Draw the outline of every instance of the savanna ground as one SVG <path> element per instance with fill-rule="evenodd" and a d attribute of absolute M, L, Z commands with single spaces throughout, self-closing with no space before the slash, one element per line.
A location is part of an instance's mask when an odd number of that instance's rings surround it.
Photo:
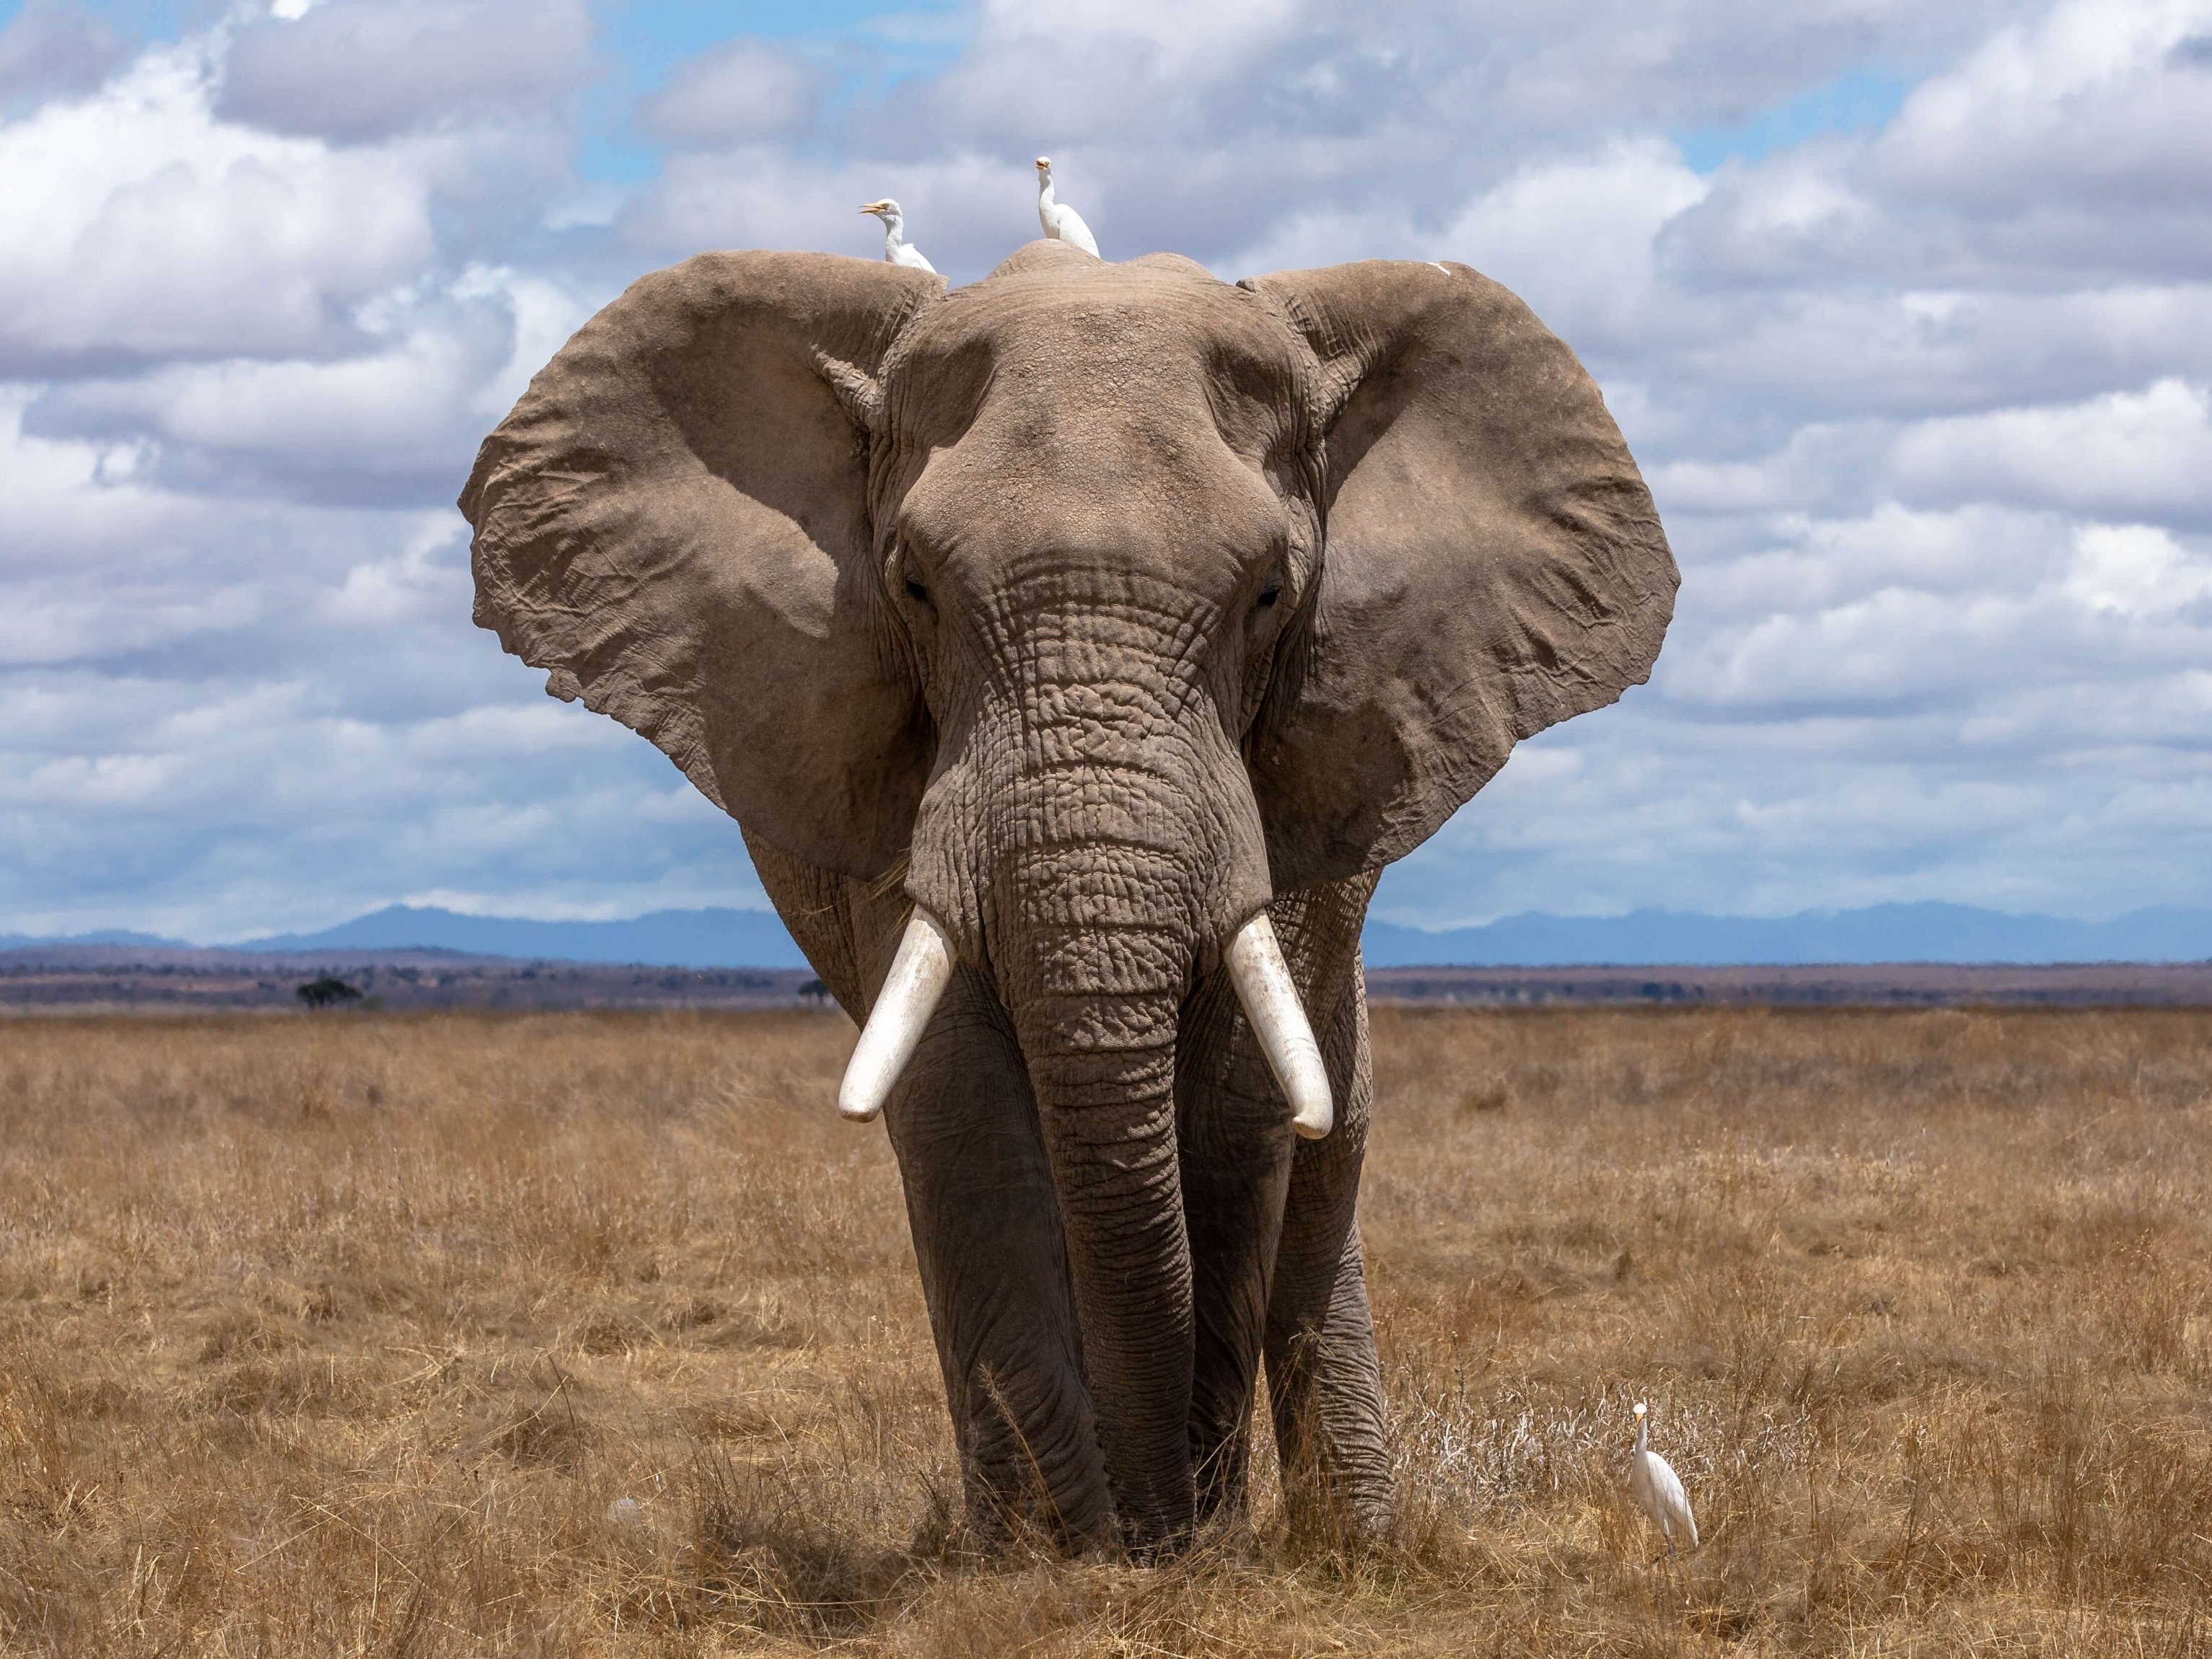
<path fill-rule="evenodd" d="M 1397 1536 L 1352 1555 L 1283 1536 L 1263 1466 L 1254 1524 L 1159 1571 L 964 1554 L 940 1389 L 884 1133 L 840 1123 L 831 1097 L 852 1028 L 836 1015 L 375 1016 L 14 1021 L 0 1026 L 0 1650 L 78 1655 L 1304 1654 L 2212 1654 L 2212 1012 L 1422 1011 L 1377 1012 L 1378 1111 L 1364 1212 L 1403 1493 Z M 1670 1566 L 1623 1493 L 1636 1398 L 1697 1503 L 1705 1547 Z"/>

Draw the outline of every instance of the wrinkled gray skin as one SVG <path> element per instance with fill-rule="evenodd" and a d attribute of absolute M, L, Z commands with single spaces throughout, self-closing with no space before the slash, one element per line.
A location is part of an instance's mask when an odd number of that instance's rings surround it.
<path fill-rule="evenodd" d="M 1371 262 L 1226 285 L 1172 255 L 1115 264 L 1041 241 L 969 288 L 874 261 L 764 252 L 708 254 L 643 279 L 578 332 L 484 445 L 461 502 L 476 529 L 477 619 L 573 696 L 647 734 L 738 821 L 777 910 L 846 1010 L 864 1019 L 912 905 L 925 907 L 957 943 L 961 967 L 887 1109 L 975 1526 L 1042 1525 L 1073 1547 L 1170 1548 L 1244 1496 L 1247 1422 L 1264 1362 L 1289 1499 L 1301 1524 L 1373 1528 L 1390 1506 L 1380 1382 L 1354 1214 L 1370 1091 L 1358 937 L 1376 871 L 1426 836 L 1500 766 L 1515 741 L 1645 678 L 1668 619 L 1677 575 L 1650 497 L 1595 389 L 1570 353 L 1504 290 L 1464 267 Z M 1224 942 L 1264 906 L 1283 940 L 1338 1102 L 1334 1133 L 1300 1143 L 1220 963 Z"/>

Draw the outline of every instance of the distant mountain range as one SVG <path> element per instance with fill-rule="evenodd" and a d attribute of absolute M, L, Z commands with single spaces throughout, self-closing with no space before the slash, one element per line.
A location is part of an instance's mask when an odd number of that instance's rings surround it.
<path fill-rule="evenodd" d="M 26 935 L 0 933 L 0 949 L 17 949 L 33 945 L 58 945 L 136 946 L 168 950 L 193 948 L 187 942 L 141 932 L 117 929 L 105 929 L 74 935 Z"/>
<path fill-rule="evenodd" d="M 801 968 L 807 964 L 773 912 L 722 908 L 661 911 L 618 921 L 550 921 L 464 915 L 439 908 L 393 905 L 317 932 L 277 934 L 235 942 L 223 948 L 250 953 L 423 949 L 450 951 L 469 956 L 691 967 Z M 107 930 L 69 937 L 0 935 L 0 950 L 40 945 L 115 945 L 160 949 L 195 949 L 192 942 L 138 933 Z"/>
<path fill-rule="evenodd" d="M 453 950 L 472 955 L 692 967 L 801 968 L 807 963 L 774 912 L 724 908 L 658 911 L 623 921 L 546 921 L 466 915 L 440 908 L 392 906 L 317 933 L 270 936 L 246 942 L 238 948 L 266 951 L 428 947 Z"/>
<path fill-rule="evenodd" d="M 1369 967 L 1936 963 L 2169 962 L 2212 960 L 2212 909 L 2162 906 L 2094 923 L 1930 902 L 1760 919 L 1648 910 L 1613 917 L 1564 917 L 1537 913 L 1511 915 L 1480 927 L 1431 932 L 1377 921 L 1368 923 L 1364 941 Z M 466 915 L 436 908 L 390 906 L 320 932 L 268 936 L 229 947 L 258 952 L 431 948 L 481 956 L 693 967 L 804 968 L 805 961 L 772 912 L 728 908 L 660 911 L 621 921 L 547 921 Z M 189 948 L 185 941 L 108 929 L 63 939 L 0 934 L 0 949 L 59 943 Z"/>
<path fill-rule="evenodd" d="M 1925 902 L 1759 919 L 1645 909 L 1615 917 L 1565 917 L 1534 913 L 1508 916 L 1480 927 L 1431 932 L 1370 920 L 1362 939 L 1369 967 L 1444 965 L 1748 964 L 2167 962 L 2212 960 L 2212 908 L 2148 908 L 2101 923 Z"/>

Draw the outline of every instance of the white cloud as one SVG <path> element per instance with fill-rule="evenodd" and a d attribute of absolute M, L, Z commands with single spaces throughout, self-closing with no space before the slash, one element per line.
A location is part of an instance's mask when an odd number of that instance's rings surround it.
<path fill-rule="evenodd" d="M 2030 624 L 2021 600 L 2013 595 L 1984 593 L 1959 598 L 1893 585 L 1825 609 L 1777 612 L 1736 629 L 1718 630 L 1671 671 L 1668 686 L 1676 697 L 1726 707 L 1784 712 L 1811 708 L 1875 708 L 1968 691 L 1983 683 L 1996 656 L 2017 640 Z"/>
<path fill-rule="evenodd" d="M 637 118 L 647 130 L 676 144 L 694 146 L 757 138 L 797 128 L 810 116 L 824 93 L 826 76 L 793 51 L 752 37 L 739 37 L 718 44 L 678 67 L 665 86 L 641 102 Z"/>
<path fill-rule="evenodd" d="M 224 116 L 270 130 L 358 143 L 423 126 L 458 126 L 497 119 L 537 123 L 555 117 L 590 70 L 592 20 L 581 0 L 324 0 L 324 4 L 272 7 L 269 19 L 235 28 L 228 42 L 222 94 Z"/>
<path fill-rule="evenodd" d="M 1704 198 L 1707 183 L 1680 163 L 1669 144 L 1650 140 L 1616 143 L 1595 157 L 1547 164 L 1516 175 L 1474 201 L 1455 218 L 1437 244 L 1447 255 L 1474 265 L 1521 294 L 1553 328 L 1592 347 L 1628 345 L 1653 324 L 1646 310 L 1653 282 L 1655 241 L 1668 221 Z"/>
<path fill-rule="evenodd" d="M 2140 392 L 2111 392 L 2072 406 L 2002 410 L 1918 423 L 1899 435 L 1890 468 L 1899 490 L 1915 500 L 2003 499 L 2105 512 L 2201 511 L 2212 507 L 2212 401 L 2204 387 L 2170 377 Z"/>
<path fill-rule="evenodd" d="M 1212 79 L 1234 69 L 1244 55 L 1261 46 L 1279 41 L 1299 21 L 1303 8 L 1294 0 L 1221 0 L 1221 3 L 1199 6 L 1168 0 L 982 0 L 975 40 L 984 51 L 1002 42 L 1036 41 L 1064 52 L 1080 52 L 1106 40 L 1138 40 L 1158 54 L 1158 68 L 1164 76 Z"/>
<path fill-rule="evenodd" d="M 2093 274 L 2101 281 L 2202 280 L 2212 239 L 2201 204 L 2212 184 L 2212 70 L 2181 47 L 2212 25 L 2212 0 L 2068 0 L 2006 22 L 1960 63 L 1921 82 L 1888 128 L 1867 138 L 1811 143 L 1753 166 L 1725 169 L 1705 211 L 1686 216 L 1668 251 L 1681 268 L 1717 281 L 1821 287 L 1843 276 L 1874 284 L 1981 285 L 2049 287 L 2058 272 Z"/>
<path fill-rule="evenodd" d="M 326 592 L 318 605 L 320 615 L 334 623 L 357 629 L 428 622 L 443 614 L 455 614 L 469 607 L 473 592 L 467 574 L 464 524 L 450 514 L 427 515 L 394 556 L 353 564 L 337 589 Z"/>
<path fill-rule="evenodd" d="M 90 99 L 49 104 L 25 120 L 0 127 L 0 174 L 10 181 L 0 201 L 0 362 L 50 363 L 108 353 L 142 356 L 323 352 L 339 343 L 345 307 L 406 276 L 433 252 L 428 186 L 378 153 L 335 151 L 317 141 L 284 138 L 214 119 L 208 103 L 212 66 L 202 45 L 148 51 L 128 71 Z"/>
<path fill-rule="evenodd" d="M 0 31 L 0 118 L 23 112 L 58 97 L 80 94 L 97 86 L 126 53 L 124 46 L 106 21 L 59 0 L 27 0 Z"/>
<path fill-rule="evenodd" d="M 2073 560 L 2062 587 L 2068 597 L 2089 611 L 2130 617 L 2159 617 L 2212 599 L 2212 555 L 2184 546 L 2165 528 L 2149 525 L 2085 526 L 2076 532 Z M 2200 674 L 2189 678 L 2192 685 L 2205 678 Z"/>
<path fill-rule="evenodd" d="M 1838 520 L 1796 511 L 1771 515 L 1749 551 L 1702 564 L 1694 569 L 1692 617 L 1714 619 L 1816 614 L 1887 591 L 1915 591 L 1960 601 L 1997 588 L 2030 592 L 2066 563 L 2070 542 L 2067 524 L 2053 515 L 1983 505 L 1939 510 L 1910 508 L 1893 501 L 1883 503 L 1862 517 Z"/>
<path fill-rule="evenodd" d="M 184 636 L 233 633 L 260 618 L 261 596 L 252 585 L 195 586 L 188 593 L 162 583 L 127 583 L 89 595 L 80 582 L 49 580 L 0 586 L 9 617 L 8 629 L 0 638 L 0 665 L 60 664 L 121 656 L 175 642 Z"/>
<path fill-rule="evenodd" d="M 1990 409 L 1972 414 L 1904 421 L 1869 417 L 1804 423 L 1776 452 L 1752 459 L 1689 457 L 1652 464 L 1650 478 L 1662 507 L 1707 514 L 1809 507 L 1880 494 L 1917 506 L 1981 501 L 2074 510 L 2101 516 L 2174 514 L 2198 518 L 2212 507 L 2212 398 L 2202 384 L 2167 376 L 2139 391 L 2114 391 L 2073 403 Z"/>
<path fill-rule="evenodd" d="M 77 438 L 102 457 L 105 477 L 155 480 L 195 491 L 291 494 L 369 503 L 447 503 L 455 495 L 477 439 L 505 412 L 534 370 L 586 316 L 586 307 L 550 284 L 502 270 L 471 269 L 449 283 L 393 291 L 356 307 L 354 321 L 368 350 L 349 357 L 177 361 L 125 377 L 88 379 L 52 388 L 21 411 L 21 424 L 32 439 Z"/>
<path fill-rule="evenodd" d="M 107 425 L 191 447 L 272 456 L 330 454 L 365 467 L 390 468 L 395 459 L 410 463 L 419 445 L 440 459 L 453 453 L 445 416 L 459 403 L 461 415 L 485 371 L 506 354 L 471 362 L 467 342 L 433 335 L 410 337 L 380 356 L 325 362 L 233 360 L 216 363 L 177 363 L 137 379 L 86 384 L 59 401 L 75 419 L 93 426 Z"/>
<path fill-rule="evenodd" d="M 2001 28 L 1956 69 L 1918 87 L 1875 149 L 1873 164 L 1884 182 L 1941 196 L 1955 204 L 1988 201 L 2013 204 L 2058 193 L 2095 192 L 2106 208 L 2160 198 L 2197 204 L 2212 179 L 2212 77 L 2176 47 L 2212 24 L 2212 4 L 2202 0 L 2069 0 L 2040 16 Z"/>

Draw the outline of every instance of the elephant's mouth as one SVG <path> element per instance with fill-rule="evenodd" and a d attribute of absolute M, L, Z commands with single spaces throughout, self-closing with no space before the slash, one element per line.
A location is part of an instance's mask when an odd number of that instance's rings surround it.
<path fill-rule="evenodd" d="M 1302 1139 L 1321 1139 L 1334 1127 L 1334 1108 L 1326 1068 L 1272 923 L 1261 910 L 1238 928 L 1224 954 L 1227 971 L 1273 1073 L 1291 1107 L 1293 1129 Z M 947 933 L 925 910 L 915 908 L 842 1081 L 837 1109 L 848 1120 L 865 1121 L 877 1117 L 916 1048 L 957 963 Z"/>

